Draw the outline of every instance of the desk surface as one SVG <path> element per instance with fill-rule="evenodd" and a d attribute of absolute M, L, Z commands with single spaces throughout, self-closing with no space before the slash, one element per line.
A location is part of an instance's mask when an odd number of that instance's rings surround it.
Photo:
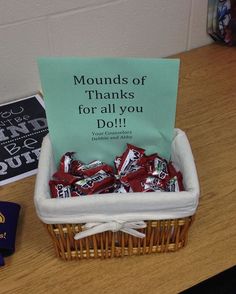
<path fill-rule="evenodd" d="M 64 262 L 55 258 L 51 242 L 47 233 L 37 217 L 33 206 L 34 176 L 5 186 L 0 189 L 0 199 L 18 202 L 23 206 L 17 233 L 16 251 L 13 256 L 6 258 L 6 266 L 0 269 L 0 293 L 87 293 L 130 293 L 169 294 L 181 291 L 231 266 L 236 264 L 236 183 L 236 53 L 235 49 L 214 44 L 177 55 L 181 60 L 180 80 L 177 107 L 176 127 L 183 129 L 188 135 L 196 162 L 201 188 L 201 197 L 195 221 L 190 229 L 188 245 L 176 253 L 166 253 L 143 256 L 119 258 L 107 260 L 92 260 Z"/>

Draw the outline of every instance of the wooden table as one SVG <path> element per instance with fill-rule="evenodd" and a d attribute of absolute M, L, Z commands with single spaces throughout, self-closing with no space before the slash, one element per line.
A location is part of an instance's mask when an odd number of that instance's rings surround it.
<path fill-rule="evenodd" d="M 188 135 L 196 162 L 201 188 L 201 198 L 195 221 L 190 229 L 189 241 L 186 247 L 175 253 L 167 253 L 111 259 L 107 260 L 84 260 L 80 262 L 64 262 L 55 258 L 51 242 L 47 233 L 36 215 L 33 203 L 33 197 L 35 180 L 34 176 L 5 186 L 0 189 L 0 200 L 16 201 L 21 204 L 22 209 L 17 234 L 16 251 L 14 255 L 7 258 L 5 267 L 0 269 L 0 293 L 87 293 L 133 293 L 166 294 L 177 293 L 207 278 L 236 264 L 236 135 L 236 49 L 214 44 L 177 55 L 181 60 L 180 80 L 178 97 L 176 127 L 183 129 Z"/>

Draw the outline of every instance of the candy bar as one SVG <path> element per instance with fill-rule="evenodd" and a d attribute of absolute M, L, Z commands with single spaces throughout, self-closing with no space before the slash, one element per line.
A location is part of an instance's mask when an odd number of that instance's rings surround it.
<path fill-rule="evenodd" d="M 144 184 L 144 188 L 145 190 L 150 189 L 150 188 L 155 190 L 156 191 L 165 191 L 165 182 L 158 178 L 153 176 L 148 176 Z"/>
<path fill-rule="evenodd" d="M 81 161 L 77 160 L 73 160 L 71 163 L 70 168 L 70 172 L 71 174 L 76 176 L 80 176 L 80 169 L 83 164 Z"/>
<path fill-rule="evenodd" d="M 70 185 L 64 184 L 63 182 L 55 180 L 50 180 L 49 183 L 51 194 L 52 198 L 66 198 L 71 197 L 71 194 Z"/>
<path fill-rule="evenodd" d="M 115 181 L 115 177 L 106 172 L 102 170 L 98 172 L 90 177 L 85 178 L 76 182 L 75 185 L 78 190 L 87 195 L 90 195 L 96 193 L 100 193 L 98 192 L 112 186 L 113 185 Z"/>
<path fill-rule="evenodd" d="M 176 171 L 176 170 L 172 163 L 171 162 L 168 165 L 169 178 L 170 177 L 168 184 L 167 182 L 167 191 L 174 191 L 174 192 L 179 191 L 183 191 L 184 189 L 183 183 L 183 179 L 182 175 L 180 171 Z M 176 191 L 175 190 L 176 188 Z"/>
<path fill-rule="evenodd" d="M 119 182 L 116 184 L 115 183 L 115 187 L 113 193 L 127 193 L 129 191 L 129 187 L 126 186 Z"/>
<path fill-rule="evenodd" d="M 141 179 L 143 180 L 138 179 L 132 180 L 130 183 L 131 189 L 132 187 L 133 192 L 159 192 L 157 191 L 161 192 L 165 191 L 165 185 L 164 181 L 161 180 L 156 177 L 152 176 L 148 176 L 148 177 Z"/>
<path fill-rule="evenodd" d="M 122 158 L 123 157 L 117 156 L 114 161 L 114 164 L 117 171 L 118 171 Z"/>
<path fill-rule="evenodd" d="M 184 191 L 183 178 L 183 177 L 180 171 L 178 171 L 176 175 L 178 182 L 179 187 L 179 191 Z"/>
<path fill-rule="evenodd" d="M 81 196 L 85 196 L 87 194 L 85 194 L 81 191 L 79 190 L 77 186 L 74 185 L 72 186 L 71 187 L 70 193 L 71 191 L 71 197 Z"/>
<path fill-rule="evenodd" d="M 62 172 L 67 173 L 69 172 L 71 163 L 73 159 L 74 152 L 68 152 L 64 154 L 61 159 L 60 162 L 59 170 Z"/>
<path fill-rule="evenodd" d="M 149 175 L 154 175 L 160 177 L 158 178 L 168 180 L 169 178 L 168 165 L 167 161 L 156 154 L 153 154 L 148 156 L 144 155 L 141 160 L 141 164 L 146 166 L 147 171 Z"/>
<path fill-rule="evenodd" d="M 129 172 L 128 172 L 120 177 L 120 181 L 125 184 L 125 183 L 129 183 L 132 179 L 141 179 L 148 175 L 145 167 L 136 165 L 131 167 L 130 168 Z"/>
<path fill-rule="evenodd" d="M 161 158 L 162 157 L 157 156 L 154 160 L 154 168 L 152 174 L 158 176 L 159 178 L 165 180 L 163 179 L 168 179 L 169 175 L 168 170 L 168 164 L 166 160 Z"/>
<path fill-rule="evenodd" d="M 78 179 L 78 177 L 71 175 L 71 174 L 59 171 L 57 171 L 57 172 L 53 174 L 53 178 L 57 180 L 65 183 L 69 185 L 71 185 L 77 181 Z"/>
<path fill-rule="evenodd" d="M 125 174 L 131 170 L 133 166 L 138 164 L 143 155 L 145 151 L 144 149 L 140 148 L 130 144 L 127 144 L 127 148 L 126 150 L 121 157 L 121 161 L 118 167 L 118 174 Z"/>
<path fill-rule="evenodd" d="M 174 177 L 167 182 L 166 189 L 169 192 L 177 192 L 181 191 L 179 185 L 177 176 Z"/>
<path fill-rule="evenodd" d="M 154 161 L 157 156 L 158 158 L 158 156 L 155 152 L 155 154 L 148 155 L 148 156 L 144 154 L 140 161 L 140 164 L 146 166 L 147 170 L 148 173 L 151 174 L 152 174 L 152 173 L 154 170 Z"/>
<path fill-rule="evenodd" d="M 110 166 L 98 160 L 96 160 L 86 165 L 81 165 L 77 167 L 76 174 L 84 177 L 88 177 L 93 175 L 99 171 L 102 170 L 108 173 L 113 173 L 113 168 Z"/>

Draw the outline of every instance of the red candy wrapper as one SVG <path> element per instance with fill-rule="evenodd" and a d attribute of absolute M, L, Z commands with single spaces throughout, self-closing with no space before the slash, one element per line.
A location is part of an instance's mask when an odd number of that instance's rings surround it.
<path fill-rule="evenodd" d="M 127 148 L 126 150 L 121 157 L 121 161 L 119 165 L 118 166 L 118 174 L 123 175 L 121 174 L 125 174 L 131 170 L 132 170 L 132 167 L 138 164 L 144 154 L 145 150 L 143 149 L 130 144 L 127 144 Z"/>
<path fill-rule="evenodd" d="M 98 160 L 96 160 L 86 165 L 81 165 L 77 167 L 76 174 L 84 177 L 88 177 L 93 175 L 99 171 L 102 170 L 108 173 L 113 173 L 113 168 L 110 166 Z"/>
<path fill-rule="evenodd" d="M 170 162 L 168 166 L 168 169 L 170 178 L 168 182 L 167 183 L 167 191 L 173 192 L 177 192 L 185 190 L 184 189 L 183 182 L 183 178 L 181 172 L 176 170 L 172 163 Z"/>
<path fill-rule="evenodd" d="M 146 166 L 147 171 L 149 175 L 153 175 L 163 180 L 168 180 L 169 178 L 168 164 L 167 161 L 156 154 L 151 154 L 153 155 L 146 156 L 146 155 L 141 159 L 141 163 Z"/>
<path fill-rule="evenodd" d="M 153 176 L 151 176 L 147 178 L 144 184 L 144 188 L 145 190 L 150 189 L 154 189 L 156 191 L 163 191 L 161 192 L 165 191 L 165 182 L 158 178 Z"/>
<path fill-rule="evenodd" d="M 80 176 L 80 169 L 83 164 L 81 161 L 77 160 L 73 160 L 71 163 L 70 170 L 71 174 L 76 176 Z"/>
<path fill-rule="evenodd" d="M 166 190 L 169 192 L 177 192 L 181 191 L 181 186 L 180 188 L 179 182 L 177 176 L 175 176 L 169 180 L 166 185 Z"/>
<path fill-rule="evenodd" d="M 152 174 L 153 175 L 155 175 L 161 179 L 164 180 L 164 179 L 167 180 L 169 176 L 168 169 L 168 164 L 166 160 L 161 158 L 162 157 L 157 156 L 154 160 L 154 168 Z"/>
<path fill-rule="evenodd" d="M 125 184 L 129 183 L 132 179 L 141 179 L 148 175 L 145 167 L 136 165 L 131 167 L 130 168 L 129 172 L 128 172 L 125 174 L 120 176 L 120 181 Z"/>
<path fill-rule="evenodd" d="M 87 195 L 90 195 L 95 193 L 99 193 L 99 192 L 112 186 L 115 182 L 115 177 L 106 172 L 102 170 L 98 172 L 90 177 L 85 178 L 76 182 L 75 185 L 76 189 L 81 192 Z"/>
<path fill-rule="evenodd" d="M 178 171 L 176 176 L 178 181 L 179 187 L 179 191 L 184 191 L 183 178 L 183 177 L 180 171 Z"/>
<path fill-rule="evenodd" d="M 155 152 L 155 154 L 148 155 L 148 156 L 144 154 L 140 161 L 141 165 L 147 166 L 146 167 L 149 174 L 153 174 L 152 173 L 154 169 L 154 161 L 158 156 Z"/>
<path fill-rule="evenodd" d="M 165 185 L 164 181 L 161 180 L 156 177 L 152 176 L 148 176 L 148 177 L 141 179 L 143 180 L 136 179 L 131 181 L 130 184 L 131 187 L 133 192 L 159 192 L 157 191 L 161 192 L 165 191 Z"/>
<path fill-rule="evenodd" d="M 78 179 L 78 177 L 71 175 L 71 174 L 59 171 L 57 171 L 57 172 L 53 174 L 53 178 L 57 180 L 65 183 L 66 184 L 71 185 L 77 181 Z"/>
<path fill-rule="evenodd" d="M 129 191 L 129 187 L 122 184 L 123 183 L 117 182 L 114 186 L 113 194 L 114 193 L 128 193 Z"/>
<path fill-rule="evenodd" d="M 122 157 L 118 156 L 117 156 L 114 161 L 114 163 L 116 170 L 118 170 L 122 159 Z"/>
<path fill-rule="evenodd" d="M 70 185 L 68 185 L 60 181 L 54 180 L 50 180 L 49 183 L 51 194 L 52 198 L 66 198 L 71 197 L 71 194 Z"/>
<path fill-rule="evenodd" d="M 70 166 L 73 159 L 74 152 L 68 152 L 64 154 L 61 159 L 60 162 L 59 170 L 62 172 L 67 173 L 69 173 L 70 169 Z"/>

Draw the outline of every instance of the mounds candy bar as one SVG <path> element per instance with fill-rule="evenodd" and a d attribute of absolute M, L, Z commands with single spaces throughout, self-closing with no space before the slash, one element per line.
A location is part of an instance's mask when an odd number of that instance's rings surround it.
<path fill-rule="evenodd" d="M 128 193 L 129 191 L 129 186 L 126 186 L 121 183 L 122 182 L 117 182 L 114 186 L 113 194 L 114 193 Z"/>
<path fill-rule="evenodd" d="M 71 175 L 71 174 L 59 171 L 57 171 L 57 172 L 53 174 L 53 178 L 59 181 L 64 183 L 65 184 L 71 185 L 77 181 L 78 179 L 78 177 Z"/>
<path fill-rule="evenodd" d="M 183 179 L 182 175 L 180 171 L 176 171 L 175 167 L 173 165 L 171 161 L 168 165 L 168 170 L 170 179 L 169 180 L 167 183 L 167 188 L 166 186 L 167 191 L 172 192 L 176 192 L 183 191 L 184 189 L 183 183 Z"/>
<path fill-rule="evenodd" d="M 49 183 L 51 194 L 52 198 L 66 198 L 71 197 L 71 194 L 70 185 L 68 185 L 60 181 L 54 180 L 50 180 Z"/>
<path fill-rule="evenodd" d="M 83 196 L 84 194 L 75 187 L 76 186 L 70 185 L 62 181 L 56 180 L 50 180 L 49 183 L 51 193 L 51 197 L 54 198 L 66 198 L 78 196 Z"/>
<path fill-rule="evenodd" d="M 109 187 L 103 190 L 101 190 L 95 193 L 100 194 L 107 194 L 115 192 L 114 191 L 114 187 L 112 186 L 110 187 Z"/>
<path fill-rule="evenodd" d="M 80 169 L 83 164 L 81 161 L 77 160 L 73 160 L 70 165 L 70 173 L 75 176 L 80 176 Z"/>
<path fill-rule="evenodd" d="M 145 181 L 144 178 L 141 182 L 139 179 L 134 179 L 129 182 L 130 186 L 130 190 L 133 192 L 144 192 L 144 187 L 143 182 Z"/>
<path fill-rule="evenodd" d="M 100 170 L 100 171 L 90 177 L 85 178 L 76 182 L 75 185 L 75 186 L 79 192 L 80 191 L 85 194 L 88 195 L 95 194 L 93 193 L 98 193 L 101 191 L 103 191 L 109 187 L 111 187 L 115 182 L 115 177 L 112 175 L 102 170 Z"/>
<path fill-rule="evenodd" d="M 180 188 L 181 184 L 180 186 L 178 178 L 179 177 L 175 176 L 169 180 L 166 185 L 166 191 L 171 192 L 177 192 L 182 191 L 181 186 Z"/>
<path fill-rule="evenodd" d="M 119 175 L 125 174 L 131 170 L 133 166 L 138 164 L 144 154 L 145 150 L 143 149 L 130 144 L 127 144 L 127 148 L 125 152 L 122 154 L 120 163 L 118 166 L 117 171 Z"/>
<path fill-rule="evenodd" d="M 80 165 L 76 170 L 76 174 L 85 177 L 89 177 L 95 174 L 99 171 L 102 170 L 108 173 L 113 173 L 113 168 L 110 166 L 98 160 L 96 160 L 86 165 Z"/>
<path fill-rule="evenodd" d="M 149 175 L 154 175 L 161 179 L 166 180 L 170 179 L 169 178 L 168 164 L 166 160 L 162 158 L 157 154 L 153 154 L 148 156 L 144 155 L 141 160 L 141 164 L 146 166 L 147 171 Z"/>
<path fill-rule="evenodd" d="M 182 174 L 179 170 L 176 175 L 178 181 L 179 187 L 179 191 L 184 191 L 183 178 Z"/>
<path fill-rule="evenodd" d="M 154 189 L 156 191 L 165 191 L 165 182 L 162 180 L 154 176 L 151 176 L 147 177 L 147 178 L 144 184 L 144 186 L 145 190 L 150 189 Z"/>
<path fill-rule="evenodd" d="M 154 161 L 158 155 L 156 152 L 155 154 L 147 155 L 144 154 L 141 159 L 140 162 L 141 165 L 145 165 L 147 168 L 147 170 L 151 175 L 154 169 Z"/>
<path fill-rule="evenodd" d="M 116 156 L 115 161 L 114 159 L 114 164 L 117 171 L 119 167 L 121 162 L 122 158 L 121 156 Z"/>
<path fill-rule="evenodd" d="M 135 166 L 131 166 L 129 171 L 123 175 L 120 176 L 120 180 L 122 182 L 120 183 L 127 184 L 133 179 L 141 179 L 148 175 L 145 167 L 143 166 L 133 165 Z"/>
<path fill-rule="evenodd" d="M 81 196 L 85 196 L 85 194 L 81 191 L 79 190 L 77 186 L 73 185 L 69 188 L 71 188 L 70 192 L 71 190 L 71 197 Z"/>
<path fill-rule="evenodd" d="M 127 186 L 123 185 L 120 181 L 115 180 L 114 184 L 111 186 L 103 190 L 99 191 L 99 194 L 114 193 L 128 193 L 129 191 L 129 186 Z"/>
<path fill-rule="evenodd" d="M 158 156 L 155 157 L 153 164 L 153 168 L 152 175 L 156 175 L 158 178 L 167 180 L 169 177 L 168 168 L 168 164 L 166 160 Z"/>
<path fill-rule="evenodd" d="M 168 171 L 170 178 L 171 178 L 178 175 L 181 177 L 182 177 L 182 176 L 181 172 L 176 170 L 172 162 L 169 162 L 168 167 Z"/>
<path fill-rule="evenodd" d="M 148 177 L 141 179 L 135 179 L 130 182 L 130 185 L 134 193 L 135 192 L 159 192 L 157 191 L 161 192 L 165 191 L 165 182 L 162 180 L 154 176 L 148 176 Z"/>
<path fill-rule="evenodd" d="M 65 173 L 69 173 L 70 169 L 70 166 L 73 159 L 74 152 L 68 152 L 66 153 L 61 157 L 59 165 L 59 169 L 60 171 Z"/>

